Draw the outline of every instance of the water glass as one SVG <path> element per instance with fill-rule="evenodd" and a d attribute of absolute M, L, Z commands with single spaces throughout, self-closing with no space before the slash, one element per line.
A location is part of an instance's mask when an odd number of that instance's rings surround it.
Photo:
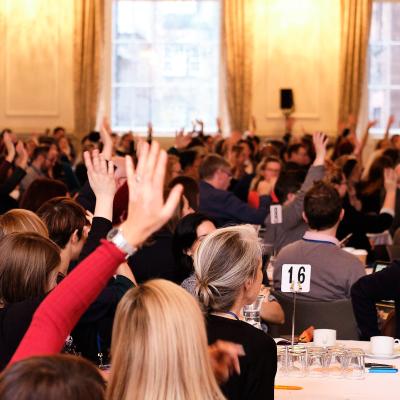
<path fill-rule="evenodd" d="M 249 305 L 245 305 L 243 308 L 243 312 L 244 320 L 248 323 L 254 326 L 259 329 L 261 329 L 261 323 L 260 314 L 262 303 L 264 299 L 265 295 L 258 295 L 256 301 L 253 303 Z"/>
<path fill-rule="evenodd" d="M 288 346 L 277 345 L 277 374 L 285 376 L 286 374 L 287 376 L 287 371 L 288 351 Z"/>
<path fill-rule="evenodd" d="M 339 378 L 344 378 L 347 359 L 347 354 L 346 350 L 341 347 L 330 347 L 327 351 L 326 362 L 326 366 L 328 375 L 333 376 Z"/>
<path fill-rule="evenodd" d="M 288 346 L 287 355 L 287 372 L 289 376 L 298 377 L 305 377 L 307 374 L 307 350 L 304 346 L 300 346 L 296 345 L 297 346 Z"/>
<path fill-rule="evenodd" d="M 345 373 L 345 377 L 351 379 L 365 379 L 365 354 L 363 350 L 358 348 L 351 348 L 347 350 L 347 359 Z"/>
<path fill-rule="evenodd" d="M 326 349 L 321 347 L 309 347 L 307 355 L 307 360 L 308 372 L 310 376 L 317 377 L 322 377 L 327 375 L 327 370 L 326 366 L 327 360 L 327 353 L 328 353 Z"/>

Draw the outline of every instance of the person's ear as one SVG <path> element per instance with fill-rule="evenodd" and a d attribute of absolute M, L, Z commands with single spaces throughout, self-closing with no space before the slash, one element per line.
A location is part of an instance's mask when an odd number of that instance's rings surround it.
<path fill-rule="evenodd" d="M 302 217 L 304 221 L 308 224 L 308 220 L 305 213 L 304 214 L 304 210 L 302 213 Z"/>
<path fill-rule="evenodd" d="M 73 244 L 76 244 L 79 240 L 78 235 L 78 231 L 79 230 L 75 229 L 70 238 L 70 242 Z"/>
<path fill-rule="evenodd" d="M 340 221 L 342 221 L 345 215 L 345 210 L 342 208 L 340 213 L 339 220 Z"/>

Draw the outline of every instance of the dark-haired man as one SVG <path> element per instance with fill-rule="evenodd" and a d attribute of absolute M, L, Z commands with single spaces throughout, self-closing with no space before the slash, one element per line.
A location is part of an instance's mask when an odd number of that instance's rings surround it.
<path fill-rule="evenodd" d="M 304 176 L 300 170 L 294 171 L 287 171 L 281 174 L 275 186 L 274 191 L 282 207 L 282 222 L 273 224 L 269 215 L 265 222 L 265 228 L 264 243 L 269 245 L 277 252 L 286 245 L 300 239 L 306 230 L 307 226 L 302 217 L 303 205 L 304 196 L 307 190 L 311 188 L 314 182 L 323 178 L 325 173 L 324 164 L 325 160 L 327 139 L 323 133 L 314 133 L 313 140 L 316 155 L 315 159 L 307 174 L 303 184 L 302 182 Z"/>
<path fill-rule="evenodd" d="M 318 182 L 305 194 L 303 218 L 310 228 L 301 239 L 283 248 L 278 255 L 275 265 L 274 274 L 274 287 L 279 291 L 281 284 L 282 264 L 311 264 L 311 277 L 310 292 L 297 295 L 302 299 L 316 301 L 332 301 L 341 299 L 350 298 L 350 290 L 352 285 L 361 277 L 365 275 L 365 267 L 358 258 L 342 250 L 336 237 L 337 228 L 344 214 L 340 197 L 338 192 L 332 185 L 322 182 Z"/>
<path fill-rule="evenodd" d="M 49 172 L 54 166 L 57 160 L 58 155 L 58 151 L 56 145 L 40 145 L 34 149 L 32 157 L 30 166 L 26 169 L 26 175 L 20 183 L 21 198 L 23 193 L 29 186 L 34 180 L 45 177 L 50 177 Z"/>
<path fill-rule="evenodd" d="M 216 222 L 218 226 L 220 226 L 244 223 L 257 224 L 261 225 L 264 221 L 269 211 L 269 206 L 271 201 L 269 196 L 260 194 L 260 203 L 257 209 L 251 207 L 246 203 L 242 201 L 231 192 L 227 190 L 229 186 L 232 176 L 231 166 L 224 158 L 216 154 L 211 154 L 205 158 L 200 167 L 200 176 L 201 180 L 199 185 L 200 199 L 199 211 L 213 218 Z"/>

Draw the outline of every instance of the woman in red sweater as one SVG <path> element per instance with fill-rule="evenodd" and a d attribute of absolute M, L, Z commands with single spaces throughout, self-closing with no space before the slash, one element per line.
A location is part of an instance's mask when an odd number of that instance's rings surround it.
<path fill-rule="evenodd" d="M 97 296 L 115 271 L 119 264 L 170 218 L 178 204 L 182 190 L 180 186 L 173 188 L 166 202 L 163 199 L 163 183 L 165 171 L 166 153 L 160 150 L 157 143 L 153 142 L 150 149 L 146 143 L 142 145 L 136 172 L 134 171 L 131 159 L 126 158 L 130 200 L 127 220 L 117 229 L 111 230 L 107 240 L 73 270 L 46 298 L 35 313 L 30 327 L 12 359 L 11 364 L 34 355 L 47 355 L 59 352 L 67 336 L 85 310 Z M 236 347 L 218 349 L 218 346 L 210 349 L 211 360 L 207 357 L 204 322 L 197 304 L 193 301 L 191 308 L 177 307 L 172 304 L 185 296 L 184 304 L 192 299 L 183 290 L 172 284 L 154 281 L 145 288 L 141 287 L 130 291 L 119 308 L 116 325 L 121 324 L 126 313 L 133 313 L 139 322 L 138 330 L 131 326 L 133 336 L 139 334 L 140 328 L 147 319 L 143 314 L 143 307 L 136 303 L 147 298 L 150 302 L 152 292 L 157 292 L 164 300 L 165 311 L 171 306 L 177 313 L 167 312 L 168 330 L 162 331 L 164 339 L 171 340 L 171 332 L 184 323 L 188 325 L 186 331 L 188 335 L 192 335 L 192 343 L 198 340 L 197 352 L 194 356 L 182 345 L 183 341 L 176 341 L 176 352 L 162 345 L 159 349 L 167 359 L 173 360 L 183 350 L 183 360 L 202 374 L 186 374 L 188 369 L 184 368 L 173 377 L 178 383 L 180 393 L 185 394 L 176 398 L 195 399 L 223 399 L 210 366 L 222 381 L 227 378 L 227 371 L 233 368 L 239 373 L 237 356 L 241 351 Z M 125 382 L 123 387 L 118 389 L 118 393 L 124 393 L 123 398 L 135 399 L 145 392 L 147 398 L 161 398 L 153 395 L 165 386 L 153 386 L 149 380 L 144 388 L 132 387 L 129 382 Z M 104 158 L 96 155 L 92 160 L 86 152 L 85 159 L 88 169 L 89 178 L 113 173 L 113 164 L 109 163 L 108 168 Z M 117 334 L 113 348 L 121 354 L 125 351 L 135 352 L 134 341 L 125 341 L 131 349 L 122 348 Z M 149 335 L 142 336 L 147 338 L 157 330 L 157 318 L 149 318 Z M 112 368 L 111 384 L 119 373 L 118 356 Z M 124 367 L 130 368 L 128 372 L 132 374 L 138 373 L 137 369 L 131 370 L 132 364 L 128 356 Z M 204 391 L 195 393 L 190 390 L 195 382 L 203 387 Z M 161 380 L 170 379 L 165 368 L 161 368 Z M 144 345 L 148 352 L 156 351 L 146 341 Z M 174 296 L 167 296 L 169 292 L 176 292 Z M 159 365 L 157 361 L 152 368 L 157 369 Z M 197 317 L 197 325 L 193 322 Z"/>

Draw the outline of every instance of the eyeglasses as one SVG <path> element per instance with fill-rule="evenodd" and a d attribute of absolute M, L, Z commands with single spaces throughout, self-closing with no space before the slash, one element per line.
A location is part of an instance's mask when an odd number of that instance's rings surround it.
<path fill-rule="evenodd" d="M 221 172 L 225 173 L 228 177 L 232 178 L 233 175 L 231 171 L 223 169 L 220 169 Z"/>

